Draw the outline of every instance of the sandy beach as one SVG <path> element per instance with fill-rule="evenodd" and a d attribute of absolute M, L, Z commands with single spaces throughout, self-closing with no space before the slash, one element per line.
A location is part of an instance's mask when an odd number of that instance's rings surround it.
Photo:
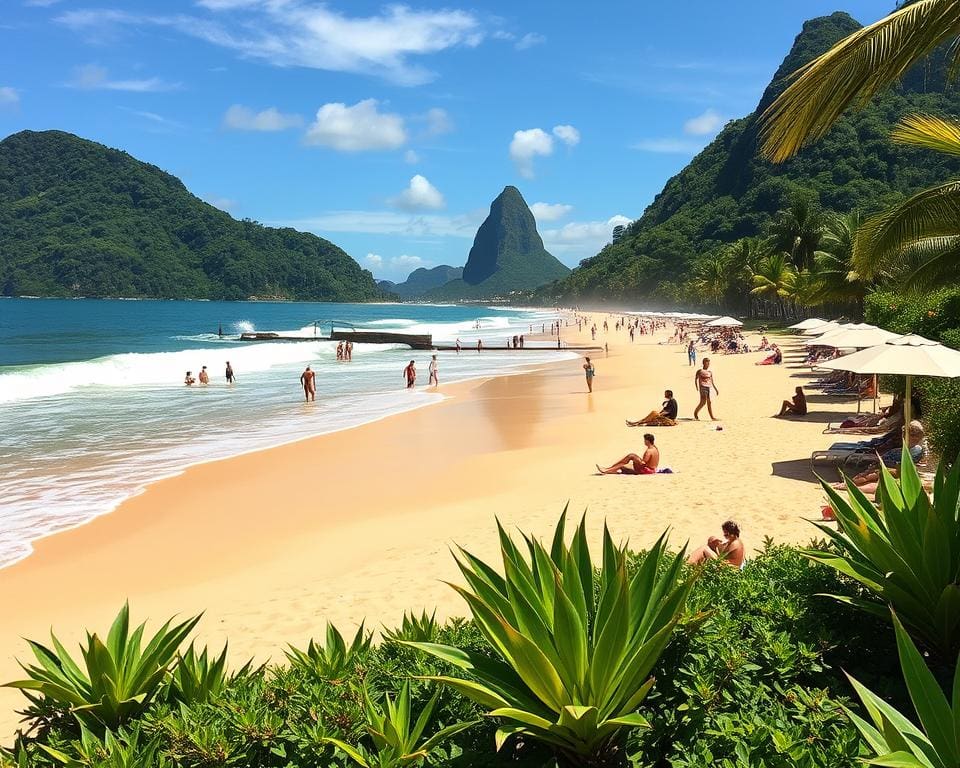
<path fill-rule="evenodd" d="M 228 636 L 233 660 L 276 658 L 287 643 L 302 643 L 321 632 L 327 619 L 349 629 L 365 619 L 370 627 L 397 621 L 405 609 L 435 609 L 443 616 L 463 613 L 459 598 L 441 581 L 457 578 L 448 548 L 457 542 L 483 557 L 494 557 L 497 545 L 494 518 L 537 534 L 547 534 L 566 502 L 577 515 L 586 507 L 592 536 L 598 537 L 605 519 L 614 533 L 641 548 L 669 526 L 675 546 L 689 539 L 699 544 L 729 517 L 739 521 L 748 548 L 761 545 L 765 536 L 786 542 L 805 542 L 818 532 L 807 520 L 817 517 L 823 494 L 809 472 L 808 455 L 832 442 L 821 430 L 841 413 L 856 412 L 856 401 L 809 394 L 811 414 L 801 419 L 771 419 L 782 400 L 811 375 L 794 364 L 800 341 L 785 339 L 786 365 L 757 367 L 761 353 L 712 357 L 720 394 L 714 404 L 722 431 L 709 421 L 689 421 L 697 396 L 684 348 L 639 335 L 635 343 L 612 331 L 597 338 L 610 344 L 609 356 L 597 355 L 594 394 L 587 395 L 580 359 L 530 372 L 442 387 L 446 401 L 358 428 L 194 468 L 154 485 L 113 512 L 77 529 L 38 541 L 34 555 L 0 572 L 0 592 L 6 597 L 0 635 L 0 679 L 19 677 L 15 656 L 28 658 L 22 636 L 44 640 L 52 626 L 71 648 L 85 629 L 103 630 L 127 598 L 135 618 L 157 620 L 205 611 L 197 638 L 219 647 Z M 673 388 L 680 405 L 680 426 L 655 430 L 663 461 L 675 474 L 650 477 L 598 476 L 593 466 L 642 449 L 642 429 L 626 428 L 624 418 L 640 418 L 660 404 L 664 388 Z M 0 690 L 0 737 L 4 743 L 15 728 L 20 693 Z M 565 328 L 567 342 L 577 338 Z"/>

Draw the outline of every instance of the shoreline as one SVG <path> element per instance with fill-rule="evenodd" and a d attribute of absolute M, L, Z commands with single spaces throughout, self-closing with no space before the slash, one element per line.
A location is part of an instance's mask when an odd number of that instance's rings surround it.
<path fill-rule="evenodd" d="M 0 590 L 22 597 L 11 606 L 0 641 L 0 677 L 17 677 L 16 657 L 27 658 L 22 636 L 44 640 L 52 626 L 68 648 L 88 629 L 104 630 L 126 598 L 136 621 L 207 611 L 196 638 L 218 649 L 229 636 L 232 662 L 276 658 L 286 643 L 304 643 L 330 620 L 342 627 L 398 621 L 404 610 L 437 609 L 438 618 L 464 613 L 459 600 L 441 581 L 458 578 L 446 547 L 457 541 L 483 557 L 496 554 L 495 518 L 539 536 L 548 533 L 566 502 L 575 514 L 587 506 L 591 540 L 597 541 L 605 519 L 615 534 L 641 546 L 671 526 L 673 546 L 706 538 L 729 516 L 742 522 L 748 548 L 757 547 L 768 534 L 780 541 L 804 541 L 817 531 L 799 516 L 812 517 L 819 507 L 820 487 L 798 477 L 804 456 L 830 439 L 820 434 L 823 422 L 770 419 L 776 403 L 806 374 L 788 366 L 754 368 L 757 355 L 716 356 L 721 395 L 716 404 L 725 431 L 715 431 L 708 422 L 682 421 L 679 427 L 654 429 L 665 461 L 678 474 L 648 478 L 597 477 L 592 466 L 636 449 L 643 431 L 624 428 L 623 418 L 641 416 L 659 404 L 664 386 L 676 389 L 683 418 L 693 410 L 692 372 L 679 345 L 657 345 L 648 335 L 633 346 L 611 332 L 609 358 L 598 354 L 595 393 L 588 397 L 577 359 L 525 371 L 442 386 L 444 400 L 359 426 L 236 457 L 204 463 L 148 487 L 113 511 L 73 530 L 41 539 L 32 555 L 0 571 Z M 0 690 L 0 734 L 12 732 L 20 694 Z M 816 417 L 851 412 L 850 402 L 815 404 Z"/>

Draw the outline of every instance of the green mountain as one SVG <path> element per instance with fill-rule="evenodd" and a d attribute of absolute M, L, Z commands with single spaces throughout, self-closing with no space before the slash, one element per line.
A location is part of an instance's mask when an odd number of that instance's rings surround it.
<path fill-rule="evenodd" d="M 429 292 L 428 297 L 438 299 L 459 299 L 486 298 L 505 295 L 516 291 L 531 290 L 567 275 L 570 270 L 546 250 L 536 228 L 535 219 L 517 187 L 507 186 L 491 205 L 490 213 L 478 230 L 461 278 Z"/>
<path fill-rule="evenodd" d="M 463 271 L 463 267 L 454 267 L 446 265 L 442 265 L 430 269 L 421 267 L 410 273 L 404 282 L 397 283 L 387 280 L 378 280 L 378 285 L 385 291 L 396 294 L 403 298 L 417 298 L 429 291 L 444 285 L 449 282 L 461 278 Z"/>
<path fill-rule="evenodd" d="M 585 260 L 566 279 L 538 291 L 542 298 L 573 300 L 595 298 L 652 300 L 665 306 L 678 302 L 680 284 L 688 278 L 693 261 L 717 247 L 746 236 L 764 235 L 774 216 L 798 193 L 813 195 L 824 209 L 842 214 L 858 209 L 865 215 L 960 173 L 960 161 L 941 154 L 894 145 L 889 139 L 890 130 L 903 114 L 916 111 L 950 115 L 960 114 L 960 91 L 946 87 L 941 57 L 911 71 L 899 86 L 876 97 L 863 110 L 850 112 L 825 136 L 787 163 L 775 166 L 758 156 L 758 117 L 786 86 L 789 74 L 862 26 L 844 12 L 807 21 L 752 115 L 731 122 L 686 168 L 670 180 L 641 217 L 628 226 L 624 234 L 593 257 Z"/>
<path fill-rule="evenodd" d="M 239 221 L 191 194 L 178 179 L 123 152 L 59 131 L 23 131 L 0 141 L 0 295 L 246 299 L 252 297 L 332 301 L 362 301 L 385 297 L 370 275 L 340 248 L 322 238 L 290 229 L 267 228 L 253 221 Z"/>

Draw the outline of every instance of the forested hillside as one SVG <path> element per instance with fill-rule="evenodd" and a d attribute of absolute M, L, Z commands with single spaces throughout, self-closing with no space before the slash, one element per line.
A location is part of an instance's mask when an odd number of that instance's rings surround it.
<path fill-rule="evenodd" d="M 179 179 L 120 151 L 60 131 L 20 132 L 0 142 L 0 295 L 246 299 L 256 297 L 335 301 L 364 301 L 384 296 L 368 271 L 362 269 L 347 253 L 323 238 L 289 229 L 272 229 L 251 221 L 240 221 L 191 194 Z"/>
<path fill-rule="evenodd" d="M 812 144 L 791 161 L 775 166 L 757 155 L 758 117 L 785 87 L 789 74 L 861 26 L 845 12 L 807 21 L 753 114 L 732 122 L 680 173 L 671 179 L 639 219 L 632 223 L 619 239 L 585 262 L 566 278 L 540 291 L 542 298 L 573 300 L 594 298 L 621 299 L 650 298 L 664 305 L 685 301 L 683 286 L 692 275 L 694 262 L 719 247 L 747 237 L 767 235 L 778 212 L 788 208 L 799 195 L 808 196 L 814 206 L 843 215 L 857 210 L 865 215 L 896 202 L 910 194 L 960 173 L 960 161 L 938 154 L 894 144 L 889 137 L 893 125 L 906 113 L 960 114 L 960 93 L 955 86 L 946 89 L 942 66 L 932 62 L 911 72 L 901 85 L 876 97 L 865 109 L 845 115 L 824 139 Z"/>

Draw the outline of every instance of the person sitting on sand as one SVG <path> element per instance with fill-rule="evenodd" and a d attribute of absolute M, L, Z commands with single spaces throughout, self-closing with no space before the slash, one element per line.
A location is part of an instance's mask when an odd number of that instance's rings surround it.
<path fill-rule="evenodd" d="M 659 411 L 653 411 L 641 420 L 635 421 L 626 421 L 627 426 L 631 427 L 646 426 L 676 426 L 677 422 L 678 409 L 678 405 L 672 390 L 665 390 L 664 395 L 665 399 Z"/>
<path fill-rule="evenodd" d="M 802 386 L 795 387 L 795 394 L 791 400 L 782 400 L 781 411 L 775 416 L 782 417 L 788 414 L 795 415 L 806 415 L 808 411 L 807 407 L 807 403 Z"/>
<path fill-rule="evenodd" d="M 184 383 L 186 386 L 190 386 L 194 384 L 196 380 L 192 375 L 192 371 L 186 371 Z"/>
<path fill-rule="evenodd" d="M 659 449 L 655 445 L 655 438 L 653 434 L 648 433 L 643 436 L 646 449 L 641 457 L 634 453 L 629 454 L 606 469 L 596 465 L 598 471 L 602 474 L 614 474 L 651 475 L 656 474 L 660 459 Z"/>
<path fill-rule="evenodd" d="M 720 559 L 726 564 L 739 569 L 745 560 L 745 550 L 740 539 L 740 528 L 736 522 L 729 520 L 722 524 L 722 530 L 723 538 L 713 537 L 708 538 L 707 544 L 691 553 L 687 560 L 688 564 L 699 565 L 709 560 Z"/>
<path fill-rule="evenodd" d="M 755 365 L 779 365 L 782 361 L 782 353 L 776 344 L 770 345 L 771 354 L 761 361 L 756 362 Z"/>

